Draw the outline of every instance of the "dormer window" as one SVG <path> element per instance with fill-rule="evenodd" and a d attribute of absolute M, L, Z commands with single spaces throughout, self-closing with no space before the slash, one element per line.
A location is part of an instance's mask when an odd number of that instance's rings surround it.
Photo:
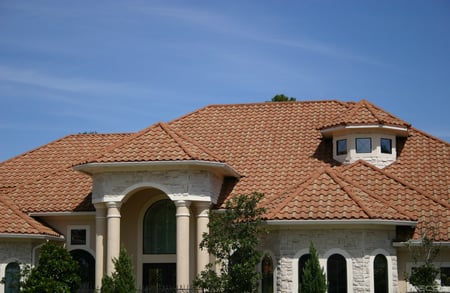
<path fill-rule="evenodd" d="M 392 139 L 386 138 L 381 138 L 380 142 L 381 152 L 381 153 L 388 154 L 392 154 Z"/>
<path fill-rule="evenodd" d="M 336 154 L 339 155 L 346 155 L 348 151 L 347 150 L 347 139 L 336 140 Z"/>
<path fill-rule="evenodd" d="M 371 153 L 372 151 L 372 143 L 371 138 L 356 138 L 355 142 L 356 148 L 356 153 Z"/>

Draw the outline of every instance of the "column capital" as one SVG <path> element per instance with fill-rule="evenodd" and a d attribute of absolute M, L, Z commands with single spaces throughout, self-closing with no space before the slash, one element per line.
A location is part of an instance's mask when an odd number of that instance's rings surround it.
<path fill-rule="evenodd" d="M 195 202 L 196 214 L 196 216 L 197 218 L 202 217 L 208 217 L 209 213 L 209 211 L 211 204 L 210 202 L 205 202 L 199 201 L 201 202 Z"/>
<path fill-rule="evenodd" d="M 119 201 L 108 201 L 110 202 L 105 202 L 104 204 L 108 209 L 111 208 L 115 208 L 119 209 L 120 208 L 122 203 Z"/>
<path fill-rule="evenodd" d="M 174 203 L 177 208 L 180 207 L 184 207 L 188 208 L 191 204 L 191 201 L 185 200 L 175 200 Z"/>

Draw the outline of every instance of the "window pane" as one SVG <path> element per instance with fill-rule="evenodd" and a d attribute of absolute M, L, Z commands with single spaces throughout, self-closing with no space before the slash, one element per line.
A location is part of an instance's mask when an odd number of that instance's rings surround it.
<path fill-rule="evenodd" d="M 79 249 L 69 251 L 74 260 L 78 262 L 79 266 L 79 271 L 78 273 L 81 279 L 80 288 L 79 286 L 80 291 L 82 290 L 95 289 L 95 259 L 91 254 L 86 251 Z"/>
<path fill-rule="evenodd" d="M 86 229 L 72 229 L 71 232 L 71 245 L 86 245 Z"/>
<path fill-rule="evenodd" d="M 388 279 L 387 260 L 385 256 L 381 254 L 379 254 L 375 257 L 373 265 L 375 267 L 373 268 L 374 274 L 374 283 L 375 293 L 388 293 Z"/>
<path fill-rule="evenodd" d="M 390 139 L 385 138 L 381 138 L 381 143 L 380 141 L 381 149 L 381 153 L 385 153 L 390 154 L 392 153 L 392 140 Z"/>
<path fill-rule="evenodd" d="M 440 271 L 441 286 L 450 286 L 450 267 L 442 267 L 441 266 Z"/>
<path fill-rule="evenodd" d="M 347 281 L 346 262 L 345 258 L 339 254 L 332 254 L 328 259 L 327 266 L 328 289 L 328 293 L 347 293 Z"/>
<path fill-rule="evenodd" d="M 262 283 L 262 293 L 273 293 L 273 262 L 272 258 L 268 255 L 266 255 L 263 259 L 261 266 L 262 278 L 261 285 Z"/>
<path fill-rule="evenodd" d="M 309 253 L 303 255 L 299 258 L 298 271 L 298 276 L 299 284 L 300 285 L 297 287 L 301 289 L 301 285 L 303 281 L 303 271 L 305 267 L 307 261 L 310 259 L 311 255 Z M 298 291 L 301 292 L 301 291 L 302 290 Z"/>
<path fill-rule="evenodd" d="M 337 151 L 337 155 L 342 155 L 347 154 L 347 140 L 345 139 L 341 139 L 343 140 L 338 140 L 336 141 Z"/>
<path fill-rule="evenodd" d="M 6 266 L 5 275 L 5 293 L 18 293 L 19 291 L 20 271 L 20 267 L 18 263 L 16 262 L 12 262 L 14 263 L 10 263 Z"/>
<path fill-rule="evenodd" d="M 371 140 L 371 138 L 356 138 L 356 152 L 359 153 L 371 153 L 372 149 Z"/>
<path fill-rule="evenodd" d="M 171 200 L 161 200 L 151 206 L 147 211 L 144 217 L 143 234 L 143 254 L 172 254 L 176 253 L 176 210 L 175 206 Z"/>

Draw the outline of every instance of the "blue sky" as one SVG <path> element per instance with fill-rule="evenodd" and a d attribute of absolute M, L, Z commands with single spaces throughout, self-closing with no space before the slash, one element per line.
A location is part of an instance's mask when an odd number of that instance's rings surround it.
<path fill-rule="evenodd" d="M 33 1 L 1 0 L 0 5 L 0 162 L 69 134 L 90 131 L 102 133 L 137 131 L 159 121 L 168 121 L 210 104 L 265 102 L 279 92 L 303 100 L 337 99 L 347 101 L 366 99 L 430 134 L 450 142 L 450 1 L 328 1 L 324 0 L 306 1 L 126 1 Z"/>

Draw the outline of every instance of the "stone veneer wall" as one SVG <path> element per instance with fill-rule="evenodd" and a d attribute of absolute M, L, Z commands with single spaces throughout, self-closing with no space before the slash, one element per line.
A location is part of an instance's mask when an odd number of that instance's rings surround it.
<path fill-rule="evenodd" d="M 394 228 L 375 229 L 366 227 L 364 228 L 322 228 L 316 227 L 316 229 L 306 228 L 296 228 L 271 231 L 261 242 L 263 251 L 273 255 L 276 266 L 276 292 L 297 292 L 298 275 L 298 258 L 303 254 L 302 251 L 307 252 L 311 241 L 312 241 L 318 251 L 321 264 L 326 270 L 326 257 L 334 253 L 342 252 L 343 256 L 351 258 L 352 266 L 351 272 L 347 271 L 347 277 L 352 279 L 352 285 L 347 292 L 371 292 L 371 256 L 374 256 L 381 251 L 385 252 L 390 261 L 392 269 L 389 276 L 391 280 L 391 292 L 397 292 L 397 281 L 398 283 L 396 250 L 392 246 L 391 242 L 395 234 Z"/>
<path fill-rule="evenodd" d="M 29 240 L 18 240 L 0 239 L 0 280 L 5 277 L 5 273 L 6 267 L 9 263 L 13 262 L 17 262 L 20 264 L 32 265 L 33 256 L 32 258 L 33 250 L 33 243 Z M 4 285 L 0 283 L 0 292 L 4 292 Z"/>

